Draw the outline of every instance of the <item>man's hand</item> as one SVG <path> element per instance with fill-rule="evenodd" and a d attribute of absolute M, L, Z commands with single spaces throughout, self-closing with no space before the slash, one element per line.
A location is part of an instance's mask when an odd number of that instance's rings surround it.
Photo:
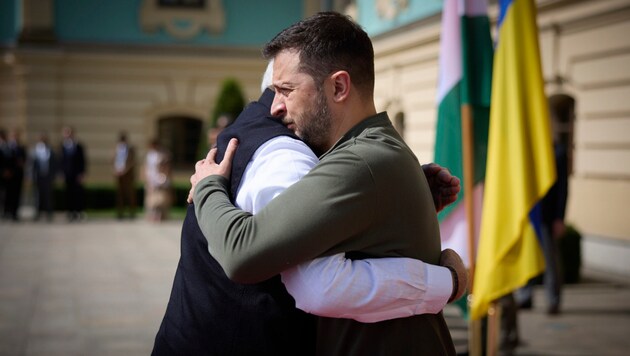
<path fill-rule="evenodd" d="M 188 203 L 192 203 L 194 191 L 196 187 L 196 184 L 204 178 L 213 175 L 220 175 L 229 179 L 231 170 L 231 164 L 239 141 L 235 138 L 232 138 L 227 147 L 224 158 L 220 164 L 215 163 L 217 151 L 216 147 L 209 151 L 206 158 L 197 162 L 195 166 L 195 173 L 190 177 L 191 187 L 187 200 Z"/>
<path fill-rule="evenodd" d="M 460 179 L 450 174 L 450 172 L 445 168 L 433 163 L 428 164 L 422 165 L 422 168 L 430 187 L 436 210 L 436 212 L 440 212 L 443 208 L 456 201 L 457 195 L 460 191 Z"/>
<path fill-rule="evenodd" d="M 460 256 L 453 249 L 444 249 L 441 253 L 439 262 L 440 266 L 447 267 L 451 271 L 453 280 L 453 289 L 452 294 L 448 301 L 448 303 L 455 301 L 461 298 L 467 290 L 468 284 L 468 272 Z"/>

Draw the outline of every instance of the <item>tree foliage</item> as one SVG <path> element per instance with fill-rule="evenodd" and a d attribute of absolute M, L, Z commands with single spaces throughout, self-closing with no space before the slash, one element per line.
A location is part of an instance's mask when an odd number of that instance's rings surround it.
<path fill-rule="evenodd" d="M 226 78 L 223 82 L 212 113 L 210 123 L 211 127 L 215 127 L 219 118 L 224 115 L 229 116 L 230 122 L 234 120 L 243 109 L 245 104 L 244 96 L 241 87 L 235 78 Z"/>

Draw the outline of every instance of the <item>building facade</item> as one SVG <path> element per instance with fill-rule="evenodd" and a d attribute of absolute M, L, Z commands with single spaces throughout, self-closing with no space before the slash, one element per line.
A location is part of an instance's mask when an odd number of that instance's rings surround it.
<path fill-rule="evenodd" d="M 20 128 L 24 131 L 23 139 L 31 147 L 41 132 L 47 132 L 53 145 L 59 143 L 62 127 L 68 125 L 75 127 L 78 139 L 86 145 L 89 164 L 87 179 L 91 183 L 112 183 L 111 164 L 113 150 L 119 131 L 126 131 L 142 157 L 149 140 L 157 137 L 177 158 L 176 178 L 186 181 L 194 161 L 223 80 L 233 78 L 240 84 L 248 101 L 257 99 L 260 93 L 260 83 L 266 63 L 260 53 L 262 45 L 283 28 L 316 11 L 311 2 L 273 0 L 263 2 L 206 0 L 186 1 L 156 0 L 33 1 L 26 0 L 2 1 L 0 11 L 3 15 L 14 14 L 12 21 L 3 22 L 9 30 L 3 28 L 0 67 L 0 127 L 7 129 Z M 273 16 L 278 10 L 285 16 Z"/>

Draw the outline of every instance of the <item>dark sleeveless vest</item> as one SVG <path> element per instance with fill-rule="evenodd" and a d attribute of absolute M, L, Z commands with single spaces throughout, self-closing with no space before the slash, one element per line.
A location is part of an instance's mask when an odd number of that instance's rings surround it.
<path fill-rule="evenodd" d="M 244 285 L 233 282 L 226 276 L 218 262 L 209 254 L 206 240 L 197 223 L 193 205 L 189 205 L 182 229 L 181 244 L 181 254 L 166 312 L 155 340 L 153 355 L 314 355 L 316 333 L 315 317 L 295 308 L 295 300 L 288 294 L 278 275 L 261 283 Z M 232 163 L 231 182 L 231 198 L 233 202 L 246 167 L 257 148 L 270 139 L 282 135 L 294 137 L 293 133 L 278 121 L 268 117 L 274 93 L 267 89 L 258 101 L 250 103 L 233 124 L 229 126 L 219 135 L 217 161 L 222 160 L 229 138 L 238 137 L 239 145 Z"/>

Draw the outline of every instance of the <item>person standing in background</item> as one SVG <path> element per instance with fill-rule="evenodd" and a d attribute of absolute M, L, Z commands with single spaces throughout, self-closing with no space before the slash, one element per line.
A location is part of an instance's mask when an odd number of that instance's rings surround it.
<path fill-rule="evenodd" d="M 154 222 L 160 222 L 167 218 L 167 214 L 171 204 L 171 193 L 170 189 L 171 183 L 171 179 L 170 154 L 161 148 L 157 139 L 153 139 L 149 144 L 149 148 L 146 155 L 144 171 L 145 189 L 145 208 L 147 212 L 147 219 Z"/>
<path fill-rule="evenodd" d="M 125 210 L 127 209 L 131 219 L 135 218 L 136 201 L 135 188 L 135 169 L 136 163 L 134 147 L 129 144 L 127 140 L 127 136 L 125 132 L 121 132 L 118 141 L 116 145 L 113 159 L 114 175 L 116 181 L 117 195 L 117 215 L 118 219 L 123 219 Z"/>
<path fill-rule="evenodd" d="M 84 218 L 85 193 L 83 184 L 87 165 L 84 148 L 82 144 L 76 140 L 74 129 L 66 125 L 62 130 L 63 142 L 62 140 L 61 154 L 62 168 L 65 180 L 66 199 L 66 203 L 68 214 L 68 221 L 74 221 Z"/>
<path fill-rule="evenodd" d="M 557 94 L 549 97 L 549 105 L 553 136 L 553 145 L 556 167 L 557 180 L 549 190 L 541 202 L 542 222 L 542 235 L 541 244 L 545 260 L 545 269 L 543 277 L 543 281 L 548 302 L 547 314 L 552 316 L 560 313 L 562 281 L 561 266 L 559 258 L 559 241 L 564 236 L 566 229 L 564 220 L 568 196 L 568 178 L 571 171 L 571 152 L 573 144 L 573 131 L 575 100 L 570 96 L 563 94 Z M 533 289 L 534 281 L 532 280 L 525 286 L 517 291 L 516 296 L 519 309 L 531 309 L 533 305 Z"/>
<path fill-rule="evenodd" d="M 6 137 L 6 131 L 0 127 L 0 216 L 4 216 L 4 208 L 6 196 L 6 182 L 5 173 L 6 163 L 8 156 L 7 144 Z"/>
<path fill-rule="evenodd" d="M 6 145 L 5 169 L 6 189 L 6 193 L 4 209 L 4 218 L 15 221 L 19 221 L 18 209 L 20 204 L 24 174 L 24 169 L 26 158 L 26 150 L 19 140 L 19 131 L 14 129 L 9 132 Z"/>
<path fill-rule="evenodd" d="M 57 158 L 54 151 L 49 144 L 47 134 L 42 133 L 39 138 L 31 155 L 32 167 L 32 177 L 36 193 L 35 205 L 36 209 L 34 220 L 37 221 L 44 212 L 48 221 L 52 221 L 53 217 L 53 185 L 57 169 Z"/>

